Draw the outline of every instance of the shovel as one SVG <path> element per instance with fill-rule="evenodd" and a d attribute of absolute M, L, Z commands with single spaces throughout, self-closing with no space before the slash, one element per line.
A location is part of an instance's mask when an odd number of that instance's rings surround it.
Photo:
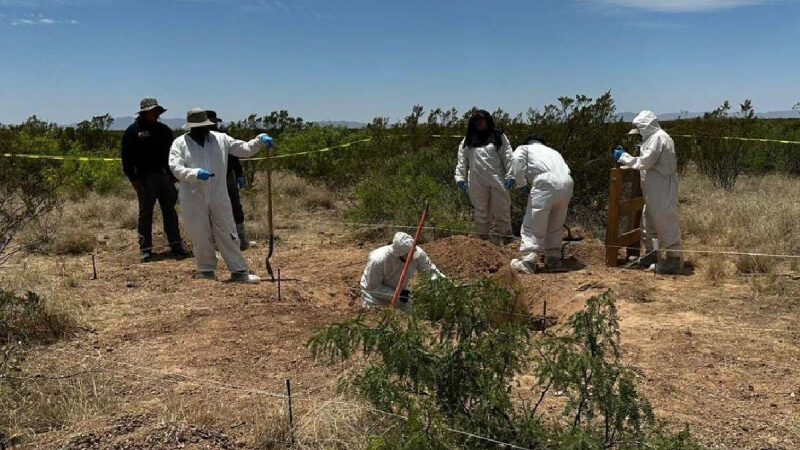
<path fill-rule="evenodd" d="M 271 265 L 270 260 L 274 253 L 274 238 L 273 215 L 272 177 L 272 149 L 268 149 L 267 166 L 266 175 L 267 173 L 267 185 L 268 207 L 268 222 L 269 244 L 268 253 L 265 259 L 265 263 L 266 269 L 273 283 L 276 281 L 273 269 Z"/>

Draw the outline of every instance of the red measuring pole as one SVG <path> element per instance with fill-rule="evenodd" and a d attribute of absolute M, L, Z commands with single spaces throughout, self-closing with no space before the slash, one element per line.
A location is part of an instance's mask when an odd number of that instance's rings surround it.
<path fill-rule="evenodd" d="M 425 223 L 429 214 L 429 207 L 426 205 L 419 222 L 413 241 L 411 248 L 408 254 L 398 283 L 395 290 L 392 301 L 392 307 L 396 307 L 398 300 L 408 274 L 408 270 L 413 259 L 417 244 L 419 241 L 423 232 Z"/>

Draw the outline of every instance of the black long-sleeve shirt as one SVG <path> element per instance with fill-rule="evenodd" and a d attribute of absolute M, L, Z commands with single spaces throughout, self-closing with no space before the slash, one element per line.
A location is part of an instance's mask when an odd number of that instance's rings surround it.
<path fill-rule="evenodd" d="M 171 146 L 174 139 L 173 131 L 166 125 L 160 122 L 152 123 L 147 122 L 138 117 L 135 122 L 129 126 L 123 136 L 121 156 L 124 174 L 133 182 L 142 180 L 146 175 L 154 173 L 169 173 L 168 159 Z"/>

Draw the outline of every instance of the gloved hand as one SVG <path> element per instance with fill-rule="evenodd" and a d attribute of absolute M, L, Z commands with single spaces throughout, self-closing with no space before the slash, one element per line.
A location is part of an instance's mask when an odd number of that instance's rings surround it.
<path fill-rule="evenodd" d="M 513 190 L 515 186 L 515 181 L 513 178 L 509 178 L 505 180 L 504 185 L 506 190 Z"/>
<path fill-rule="evenodd" d="M 137 181 L 131 181 L 131 183 L 134 189 L 137 193 L 139 193 L 144 189 L 143 184 L 141 181 L 135 180 Z"/>
<path fill-rule="evenodd" d="M 197 175 L 197 178 L 204 181 L 209 179 L 210 178 L 215 176 L 215 174 L 211 173 L 204 169 L 200 169 Z"/>
<path fill-rule="evenodd" d="M 466 193 L 467 191 L 467 182 L 465 181 L 461 181 L 457 182 L 458 187 L 462 192 Z"/>
<path fill-rule="evenodd" d="M 402 291 L 401 292 L 399 296 L 399 301 L 404 304 L 409 302 L 411 297 L 411 292 L 407 289 L 406 289 Z"/>
<path fill-rule="evenodd" d="M 238 189 L 243 189 L 246 185 L 245 178 L 243 177 L 237 177 L 236 180 L 236 184 Z"/>
<path fill-rule="evenodd" d="M 266 134 L 263 134 L 259 135 L 259 140 L 266 145 L 268 149 L 272 149 L 274 145 L 274 143 L 273 138 Z"/>
<path fill-rule="evenodd" d="M 613 159 L 614 157 L 615 162 L 619 162 L 620 159 L 625 152 L 625 149 L 620 145 L 618 145 L 614 151 L 613 154 Z"/>

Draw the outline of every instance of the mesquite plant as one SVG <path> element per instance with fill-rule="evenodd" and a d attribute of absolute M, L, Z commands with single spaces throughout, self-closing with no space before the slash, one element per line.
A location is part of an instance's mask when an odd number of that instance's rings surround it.
<path fill-rule="evenodd" d="M 372 448 L 391 449 L 496 448 L 498 444 L 474 438 L 463 432 L 528 448 L 545 449 L 656 448 L 661 449 L 696 448 L 687 431 L 671 436 L 661 430 L 648 402 L 636 390 L 637 371 L 620 362 L 620 338 L 613 296 L 610 292 L 588 301 L 585 310 L 575 315 L 563 326 L 543 337 L 530 331 L 531 318 L 512 293 L 487 280 L 463 287 L 448 279 L 424 283 L 416 291 L 414 310 L 410 317 L 389 308 L 321 329 L 308 344 L 316 358 L 334 364 L 362 357 L 366 365 L 342 383 L 344 389 L 359 396 L 373 408 L 399 416 L 396 426 L 372 440 Z M 567 399 L 564 417 L 546 417 L 539 407 L 557 392 L 562 392 Z M 522 401 L 516 378 L 530 372 L 539 380 L 532 401 Z"/>

